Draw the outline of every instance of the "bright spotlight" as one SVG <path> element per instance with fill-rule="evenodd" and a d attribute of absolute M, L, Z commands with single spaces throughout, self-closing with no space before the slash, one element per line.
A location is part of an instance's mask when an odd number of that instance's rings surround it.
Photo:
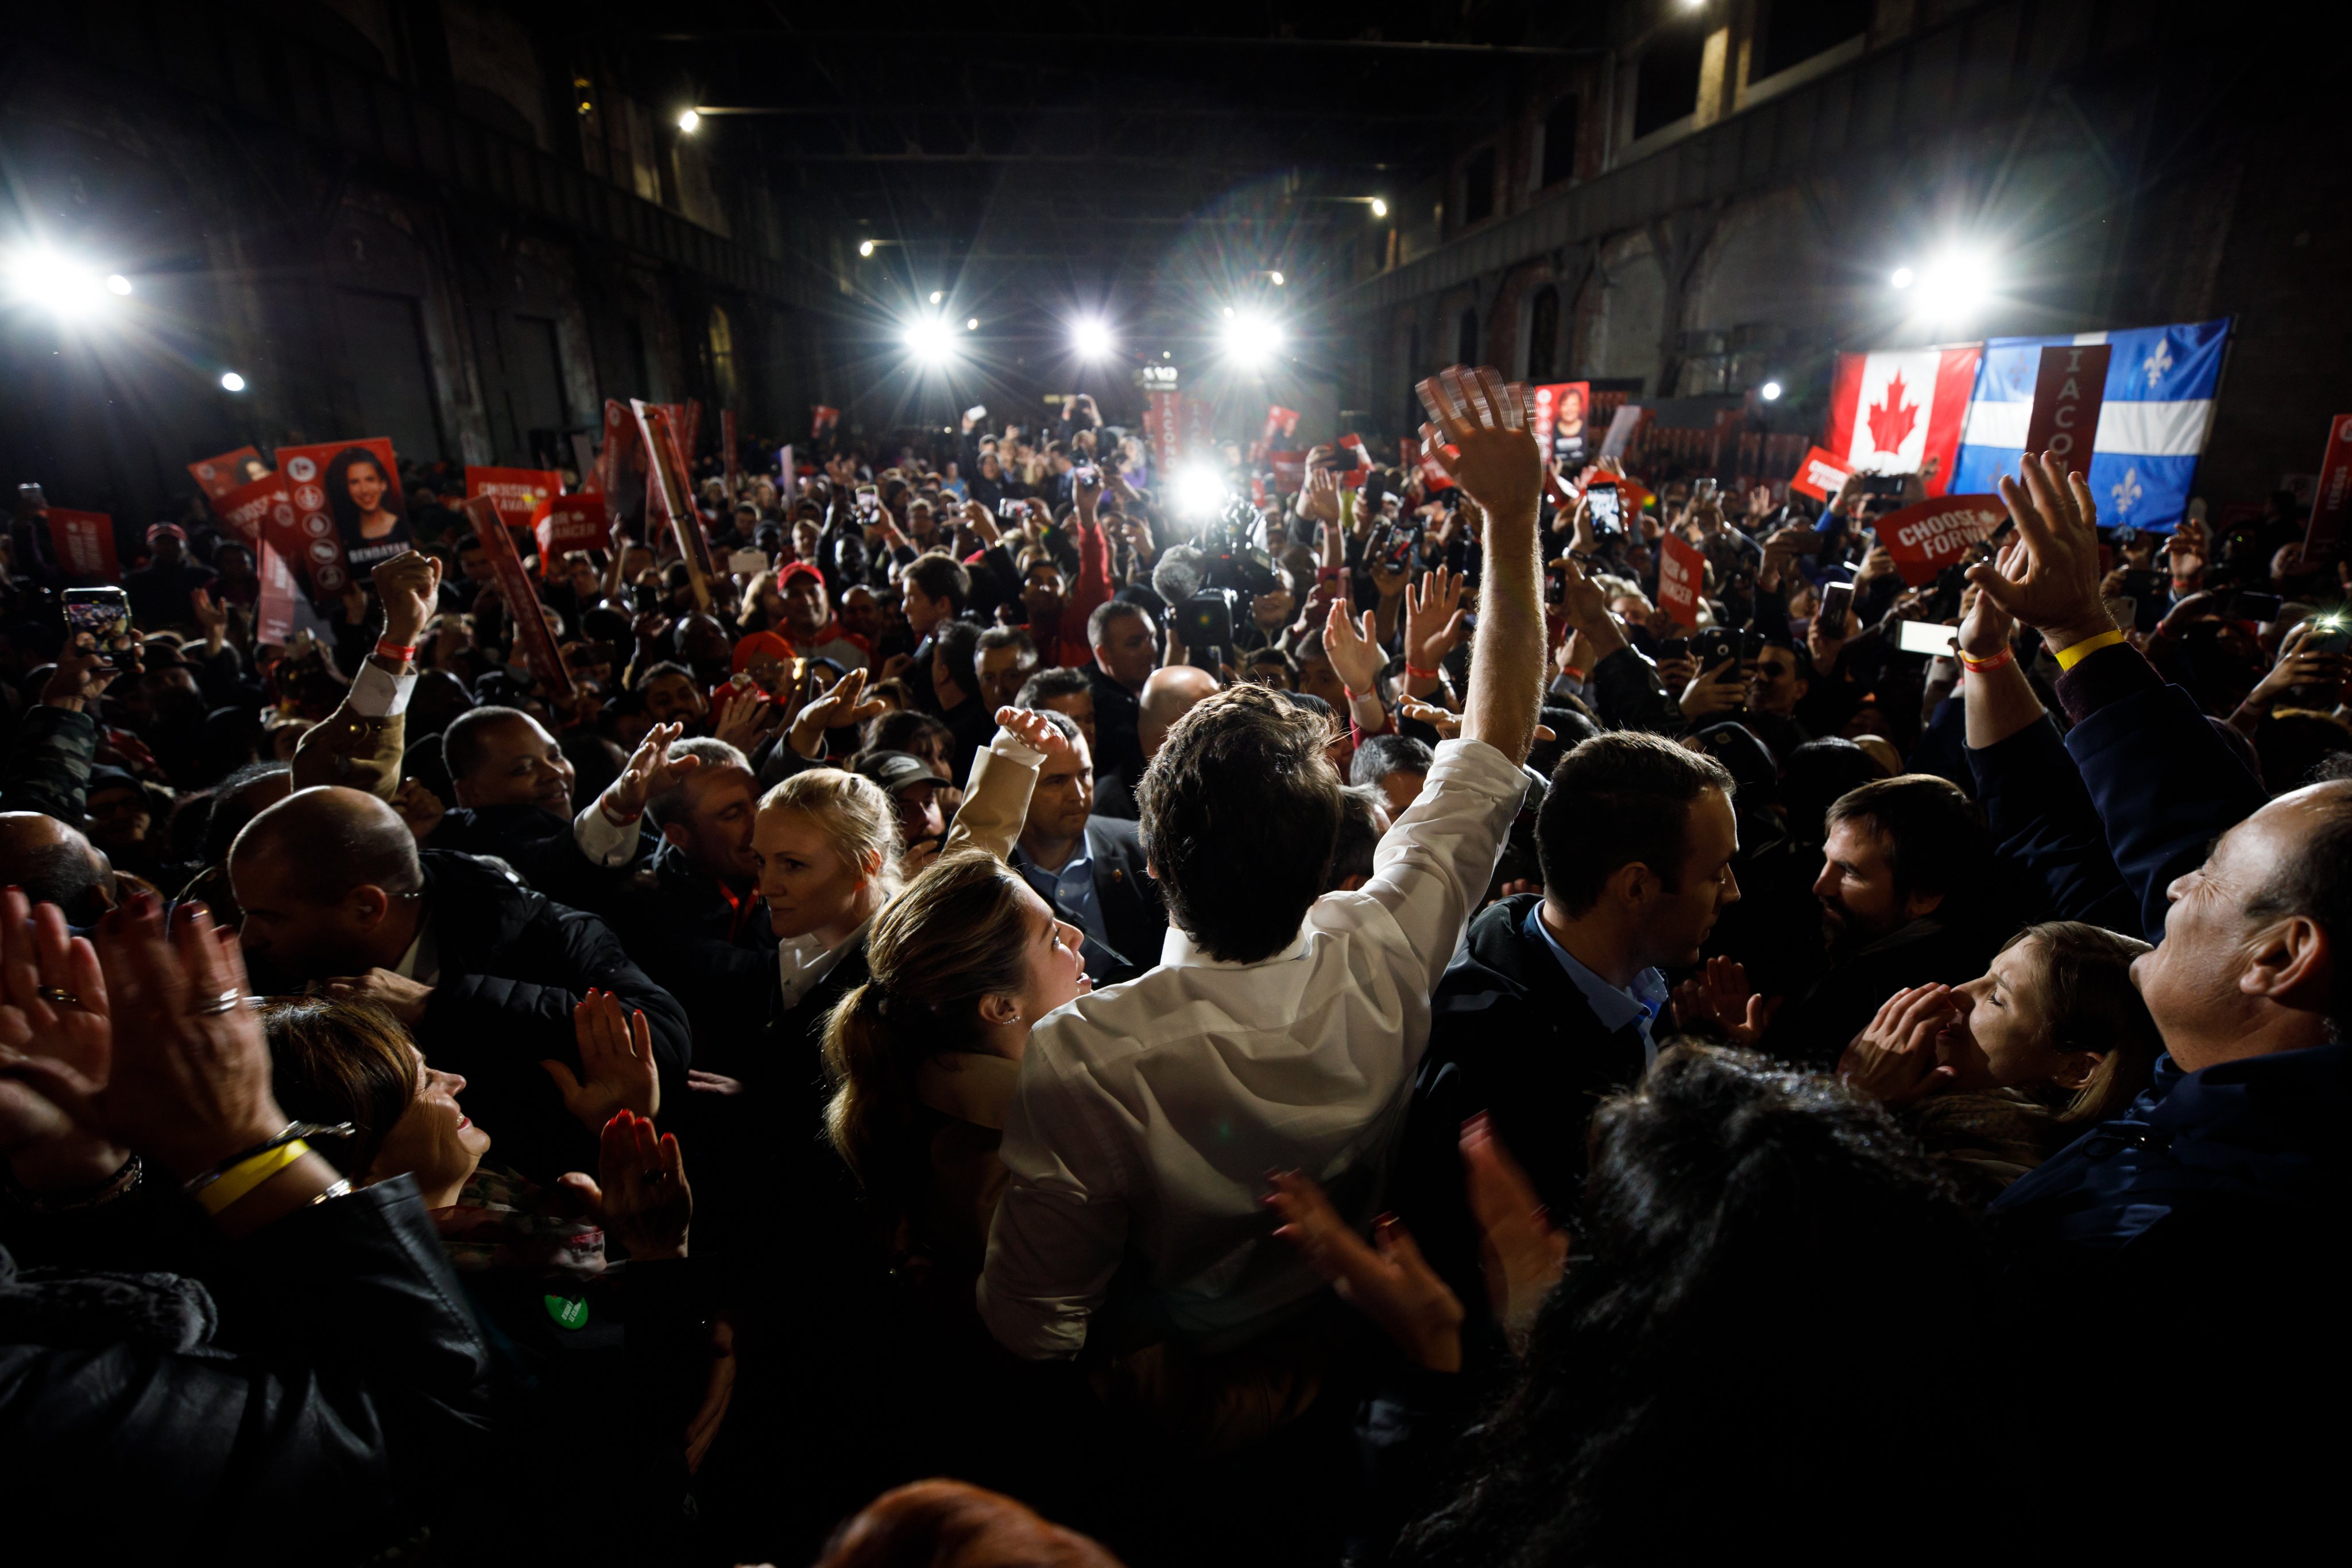
<path fill-rule="evenodd" d="M 965 326 L 967 331 L 976 331 L 980 324 L 978 318 L 968 318 Z"/>
<path fill-rule="evenodd" d="M 929 302 L 935 305 L 942 303 L 943 298 L 943 291 L 934 290 L 929 295 Z"/>
<path fill-rule="evenodd" d="M 1110 354 L 1114 344 L 1108 325 L 1098 319 L 1089 318 L 1076 322 L 1072 329 L 1073 346 L 1079 357 L 1087 360 L 1099 360 Z"/>
<path fill-rule="evenodd" d="M 701 117 L 695 109 L 689 108 L 679 113 L 677 121 L 677 127 L 683 133 L 691 134 L 696 132 L 701 121 Z"/>
<path fill-rule="evenodd" d="M 1222 474 L 1211 467 L 1191 467 L 1180 471 L 1173 476 L 1173 500 L 1179 515 L 1196 517 L 1209 516 L 1223 505 L 1228 489 Z"/>
<path fill-rule="evenodd" d="M 1779 381 L 1767 381 L 1759 389 L 1761 397 L 1766 401 L 1777 401 L 1782 394 L 1784 389 Z"/>
<path fill-rule="evenodd" d="M 861 257 L 870 257 L 874 255 L 876 247 L 874 240 L 867 239 L 861 242 L 858 248 L 858 253 Z"/>
<path fill-rule="evenodd" d="M 925 318 L 908 324 L 903 334 L 903 340 L 918 360 L 927 364 L 941 364 L 955 357 L 956 346 L 950 326 L 939 318 Z"/>
<path fill-rule="evenodd" d="M 1222 336 L 1223 349 L 1227 358 L 1243 368 L 1253 368 L 1263 365 L 1279 350 L 1284 340 L 1283 330 L 1277 323 L 1255 313 L 1234 316 L 1224 327 Z"/>
<path fill-rule="evenodd" d="M 1917 278 L 1915 309 L 1921 315 L 1946 320 L 1968 314 L 1984 302 L 1990 291 L 1990 271 L 1981 256 L 1956 252 L 1931 261 Z"/>
<path fill-rule="evenodd" d="M 1283 287 L 1286 283 L 1285 274 L 1277 269 L 1270 271 L 1269 276 L 1271 283 L 1276 287 Z"/>
<path fill-rule="evenodd" d="M 92 269 L 43 248 L 18 254 L 8 262 L 7 270 L 16 296 L 26 302 L 41 306 L 62 318 L 79 317 L 110 304 L 110 294 L 127 294 L 131 290 L 127 279 L 117 274 L 105 280 Z M 118 290 L 111 286 L 117 281 L 123 285 Z"/>
<path fill-rule="evenodd" d="M 1234 308 L 1229 305 L 1223 308 L 1223 316 L 1229 320 L 1235 316 Z"/>
<path fill-rule="evenodd" d="M 1890 279 L 1891 286 L 1897 290 L 1911 288 L 1916 279 L 1914 270 L 1906 266 L 1895 270 Z"/>
<path fill-rule="evenodd" d="M 219 383 L 224 390 L 232 393 L 242 392 L 246 388 L 247 383 L 242 375 L 233 371 L 224 372 L 219 379 Z"/>
<path fill-rule="evenodd" d="M 1389 211 L 1388 204 L 1383 198 L 1375 197 L 1370 200 L 1370 213 L 1376 218 L 1387 217 Z"/>

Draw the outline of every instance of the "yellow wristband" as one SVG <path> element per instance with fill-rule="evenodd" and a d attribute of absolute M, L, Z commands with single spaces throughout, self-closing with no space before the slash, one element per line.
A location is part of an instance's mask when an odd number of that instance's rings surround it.
<path fill-rule="evenodd" d="M 2126 633 L 2120 630 L 2111 630 L 2054 652 L 2054 656 L 2062 671 L 2069 671 L 2091 653 L 2125 641 Z"/>
<path fill-rule="evenodd" d="M 195 1194 L 196 1200 L 208 1214 L 216 1216 L 273 1176 L 310 1152 L 307 1143 L 299 1138 L 289 1143 L 262 1152 L 231 1168 Z"/>

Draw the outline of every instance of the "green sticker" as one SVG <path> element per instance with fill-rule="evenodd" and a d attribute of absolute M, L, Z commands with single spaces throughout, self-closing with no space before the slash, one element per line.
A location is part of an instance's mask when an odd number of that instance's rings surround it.
<path fill-rule="evenodd" d="M 577 1330 L 585 1324 L 590 1314 L 584 1296 L 568 1296 L 548 1292 L 543 1297 L 543 1303 L 550 1316 L 559 1326 L 567 1330 Z"/>

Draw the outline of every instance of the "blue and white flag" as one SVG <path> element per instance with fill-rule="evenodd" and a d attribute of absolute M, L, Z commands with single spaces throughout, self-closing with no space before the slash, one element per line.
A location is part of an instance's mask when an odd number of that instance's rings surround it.
<path fill-rule="evenodd" d="M 1949 494 L 1991 493 L 2001 474 L 2017 474 L 2031 413 L 2042 348 L 2053 345 L 2106 343 L 2113 350 L 2087 479 L 2103 524 L 2169 531 L 2186 513 L 2198 462 L 2210 429 L 2231 318 L 2209 322 L 2064 336 L 1988 340 L 1961 436 Z"/>

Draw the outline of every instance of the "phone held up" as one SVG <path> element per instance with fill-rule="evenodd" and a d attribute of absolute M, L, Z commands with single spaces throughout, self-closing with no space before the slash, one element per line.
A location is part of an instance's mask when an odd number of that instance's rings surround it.
<path fill-rule="evenodd" d="M 1596 539 L 1616 538 L 1623 533 L 1622 502 L 1618 488 L 1615 483 L 1595 483 L 1588 487 L 1586 494 L 1589 518 L 1592 533 Z"/>
<path fill-rule="evenodd" d="M 1853 595 L 1853 585 L 1846 582 L 1832 582 L 1822 589 L 1816 622 L 1824 637 L 1843 637 L 1849 634 L 1849 622 Z"/>
<path fill-rule="evenodd" d="M 119 667 L 112 655 L 130 647 L 131 610 L 125 590 L 119 587 L 83 587 L 65 589 L 60 598 L 69 640 L 78 641 L 81 634 L 89 633 L 96 650 L 108 654 L 106 668 Z"/>

